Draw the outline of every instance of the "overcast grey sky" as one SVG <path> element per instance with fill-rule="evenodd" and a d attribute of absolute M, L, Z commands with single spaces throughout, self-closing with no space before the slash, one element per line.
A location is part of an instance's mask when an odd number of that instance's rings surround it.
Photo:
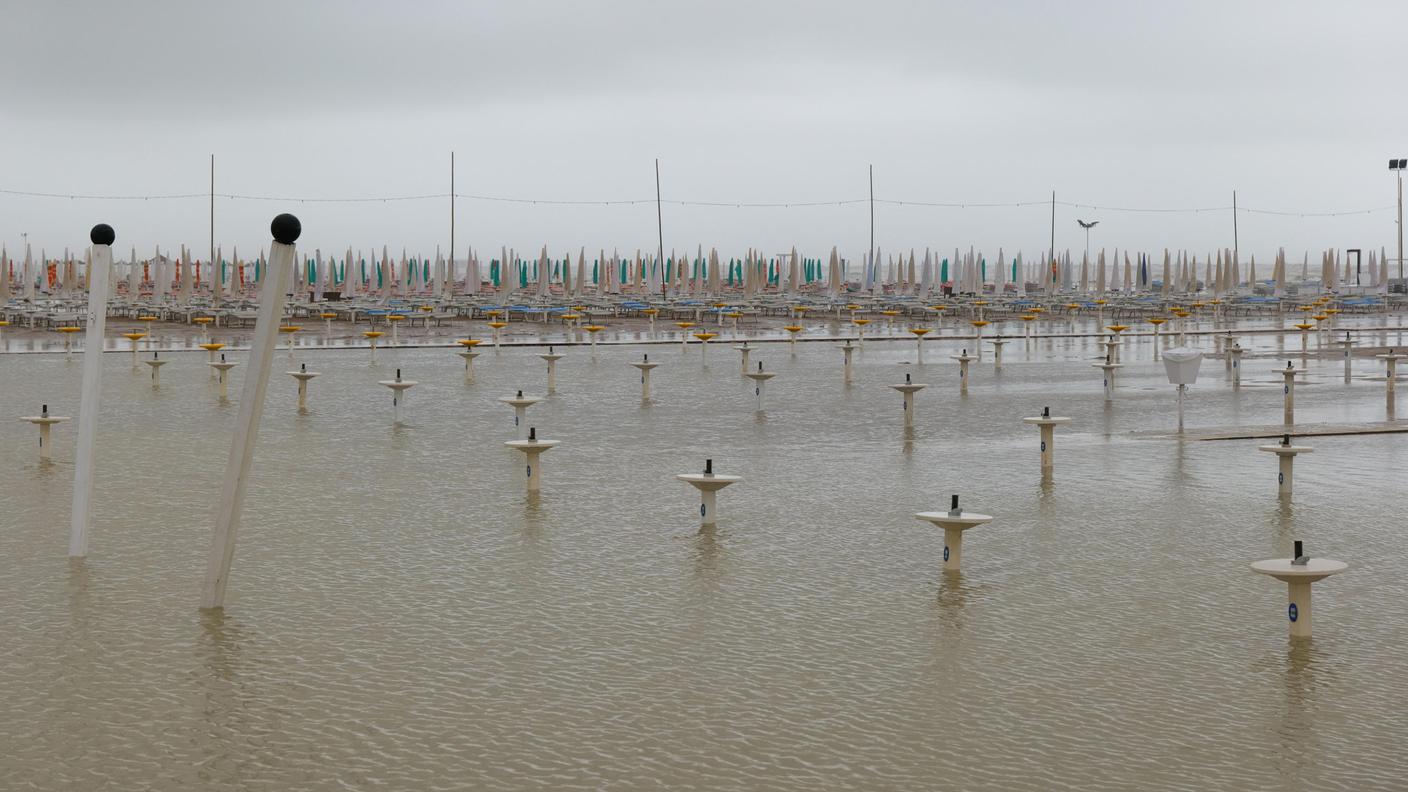
<path fill-rule="evenodd" d="M 447 193 L 449 151 L 457 154 L 457 193 L 586 201 L 654 198 L 653 159 L 660 157 L 666 200 L 769 203 L 864 199 L 872 162 L 878 199 L 991 203 L 1057 200 L 1109 206 L 1165 208 L 1229 206 L 1234 187 L 1243 207 L 1311 212 L 1392 207 L 1397 197 L 1386 159 L 1408 155 L 1408 2 L 768 2 L 635 0 L 618 2 L 31 2 L 2 0 L 6 33 L 0 81 L 0 190 L 111 195 L 198 193 L 208 190 L 208 156 L 215 153 L 217 193 L 338 198 Z M 246 256 L 268 240 L 268 218 L 290 210 L 304 221 L 303 247 L 332 252 L 383 245 L 429 253 L 449 242 L 449 199 L 377 203 L 295 203 L 216 199 L 216 241 Z M 94 221 L 115 225 L 119 250 L 192 245 L 203 258 L 209 230 L 206 200 L 99 201 L 0 195 L 0 238 L 14 255 L 24 233 L 51 252 L 83 245 Z M 726 257 L 751 246 L 821 256 L 835 243 L 853 261 L 863 254 L 870 231 L 867 205 L 761 208 L 665 205 L 665 248 L 717 245 Z M 600 207 L 502 203 L 460 198 L 456 246 L 553 250 L 655 248 L 655 204 Z M 1048 246 L 1050 206 L 949 209 L 879 204 L 875 240 L 885 250 L 964 247 L 1037 253 Z M 1232 212 L 1139 213 L 1057 207 L 1057 247 L 1079 251 L 1085 243 L 1074 218 L 1100 219 L 1092 243 L 1146 250 L 1232 246 Z M 1240 248 L 1262 260 L 1283 244 L 1293 256 L 1331 246 L 1395 249 L 1395 211 L 1329 219 L 1240 213 Z"/>

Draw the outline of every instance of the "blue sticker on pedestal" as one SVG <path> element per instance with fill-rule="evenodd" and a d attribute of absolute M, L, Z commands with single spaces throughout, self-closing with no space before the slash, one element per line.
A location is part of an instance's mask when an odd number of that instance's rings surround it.
<path fill-rule="evenodd" d="M 950 548 L 946 545 L 943 551 L 943 559 L 945 562 L 949 561 L 950 555 Z"/>
<path fill-rule="evenodd" d="M 1298 620 L 1298 606 L 1294 603 L 1290 603 L 1288 607 L 1288 616 L 1290 621 L 1294 623 Z"/>

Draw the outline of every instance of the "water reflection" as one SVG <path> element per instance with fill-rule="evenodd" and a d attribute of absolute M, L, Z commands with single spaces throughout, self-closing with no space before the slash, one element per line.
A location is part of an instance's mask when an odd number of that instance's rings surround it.
<path fill-rule="evenodd" d="M 720 589 L 721 581 L 720 563 L 723 550 L 721 537 L 717 525 L 707 525 L 700 528 L 694 537 L 692 552 L 693 579 L 699 593 L 712 593 Z"/>
<path fill-rule="evenodd" d="M 1293 520 L 1295 516 L 1295 507 L 1292 494 L 1278 493 L 1275 508 L 1271 511 L 1269 522 L 1276 530 L 1276 535 L 1280 541 L 1277 546 L 1285 545 L 1290 541 L 1293 527 Z"/>

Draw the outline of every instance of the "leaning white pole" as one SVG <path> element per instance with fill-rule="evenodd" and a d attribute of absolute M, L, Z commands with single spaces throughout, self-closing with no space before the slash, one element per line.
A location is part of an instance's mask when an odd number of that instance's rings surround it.
<path fill-rule="evenodd" d="M 249 372 L 244 382 L 234 436 L 224 478 L 202 598 L 202 608 L 223 608 L 230 569 L 233 557 L 243 497 L 248 482 L 263 404 L 277 342 L 277 330 L 286 300 L 284 287 L 293 265 L 294 243 L 301 233 L 301 223 L 291 214 L 281 214 L 274 219 L 271 228 L 274 239 L 270 249 L 268 274 L 263 280 L 256 329 L 249 355 Z"/>
<path fill-rule="evenodd" d="M 82 376 L 75 479 L 72 505 L 69 553 L 70 557 L 85 557 L 87 553 L 95 468 L 95 445 L 100 403 L 100 393 L 102 374 L 102 355 L 109 281 L 112 262 L 111 244 L 116 239 L 113 229 L 104 223 L 91 229 L 90 236 L 93 245 L 88 287 L 89 299 Z"/>

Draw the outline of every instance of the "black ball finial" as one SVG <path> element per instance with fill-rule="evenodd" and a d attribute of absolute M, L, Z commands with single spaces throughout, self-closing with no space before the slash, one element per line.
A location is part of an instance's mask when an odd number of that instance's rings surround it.
<path fill-rule="evenodd" d="M 111 245 L 115 240 L 115 232 L 112 227 L 103 223 L 94 226 L 90 232 L 90 239 L 93 244 L 98 245 Z"/>
<path fill-rule="evenodd" d="M 275 217 L 271 224 L 271 232 L 276 242 L 292 245 L 301 235 L 301 223 L 293 214 L 284 213 Z"/>

